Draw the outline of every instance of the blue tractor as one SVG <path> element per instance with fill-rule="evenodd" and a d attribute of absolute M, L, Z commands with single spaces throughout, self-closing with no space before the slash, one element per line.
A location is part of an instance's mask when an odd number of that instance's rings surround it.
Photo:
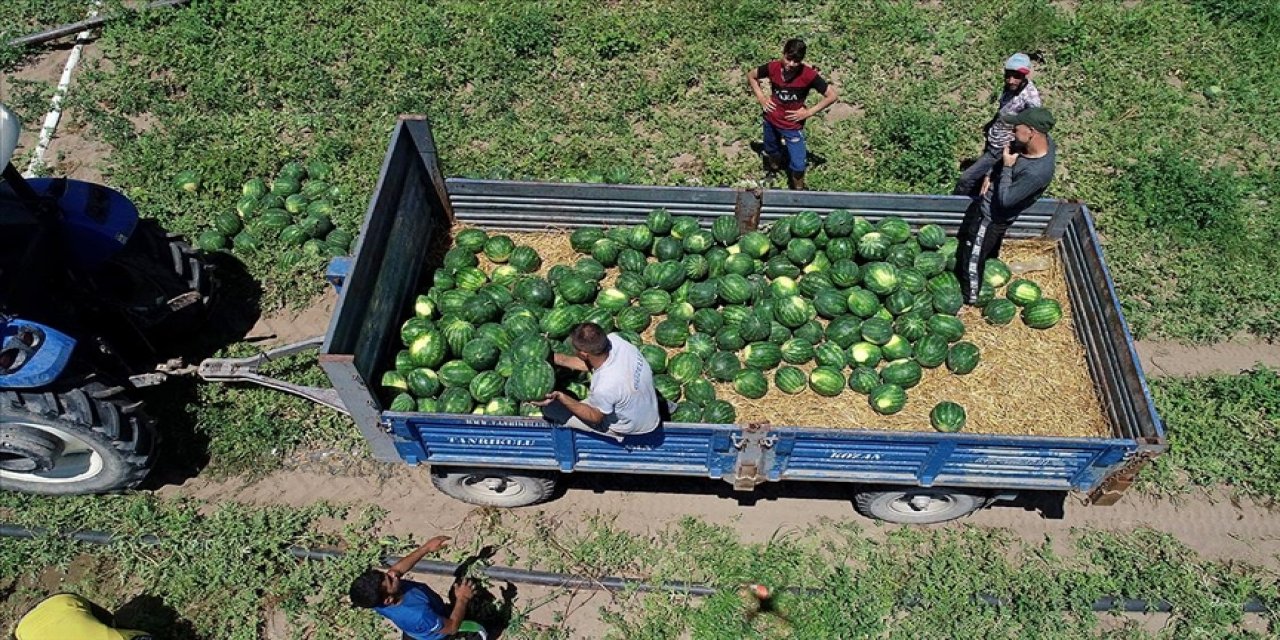
<path fill-rule="evenodd" d="M 123 194 L 101 185 L 61 178 L 26 179 L 10 164 L 20 129 L 17 118 L 0 104 L 0 323 L 0 489 L 46 494 L 96 493 L 133 487 L 146 476 L 155 459 L 158 434 L 133 393 L 136 388 L 164 377 L 153 373 L 175 363 L 171 356 L 207 315 L 214 282 L 201 254 L 150 219 L 140 219 L 136 207 Z"/>

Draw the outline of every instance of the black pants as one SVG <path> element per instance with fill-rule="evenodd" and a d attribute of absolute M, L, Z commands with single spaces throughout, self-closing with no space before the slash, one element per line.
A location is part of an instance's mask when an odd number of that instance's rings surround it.
<path fill-rule="evenodd" d="M 983 153 L 975 160 L 973 164 L 963 171 L 956 185 L 953 190 L 952 195 L 959 195 L 976 196 L 984 177 L 988 176 L 994 167 L 1002 161 L 1003 150 L 998 149 L 984 148 Z"/>
<path fill-rule="evenodd" d="M 974 203 L 968 209 L 958 235 L 959 244 L 956 263 L 956 275 L 960 282 L 967 304 L 975 304 L 983 281 L 983 269 L 985 261 L 989 258 L 997 257 L 1005 234 L 1016 218 L 994 219 L 980 200 L 975 199 Z"/>

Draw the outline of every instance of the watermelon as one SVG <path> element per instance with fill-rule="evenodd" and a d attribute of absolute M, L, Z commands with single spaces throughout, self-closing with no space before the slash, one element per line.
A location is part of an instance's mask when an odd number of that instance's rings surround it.
<path fill-rule="evenodd" d="M 220 233 L 226 236 L 233 236 L 238 233 L 243 229 L 243 222 L 237 213 L 233 212 L 222 212 L 215 215 L 213 219 L 213 227 Z"/>
<path fill-rule="evenodd" d="M 747 366 L 762 370 L 769 370 L 778 366 L 782 359 L 782 352 L 778 345 L 768 342 L 754 342 L 747 345 L 743 350 L 743 363 Z"/>
<path fill-rule="evenodd" d="M 691 320 L 693 327 L 698 333 L 713 336 L 723 327 L 724 323 L 723 317 L 717 310 L 709 308 L 704 308 L 696 311 Z"/>
<path fill-rule="evenodd" d="M 432 330 L 434 324 L 427 318 L 415 316 L 408 319 L 402 324 L 400 332 L 401 340 L 406 347 L 410 346 L 419 336 Z"/>
<path fill-rule="evenodd" d="M 392 400 L 388 408 L 393 412 L 414 412 L 418 404 L 412 395 L 405 393 L 398 393 Z"/>
<path fill-rule="evenodd" d="M 601 238 L 596 240 L 589 252 L 592 258 L 596 260 L 606 267 L 610 266 L 619 265 L 626 271 L 632 271 L 643 267 L 645 261 L 643 254 L 632 249 L 626 249 L 632 253 L 627 265 L 622 266 L 623 246 L 610 238 Z M 635 264 L 638 257 L 639 264 Z"/>
<path fill-rule="evenodd" d="M 716 343 L 719 349 L 727 351 L 736 351 L 744 347 L 746 343 L 739 332 L 737 327 L 731 326 L 727 326 L 720 329 L 716 334 Z"/>
<path fill-rule="evenodd" d="M 1018 306 L 1023 307 L 1038 300 L 1043 296 L 1040 287 L 1032 281 L 1024 279 L 1018 279 L 1009 282 L 1006 291 L 1006 298 Z"/>
<path fill-rule="evenodd" d="M 862 236 L 858 239 L 857 246 L 858 255 L 869 261 L 883 260 L 887 256 L 892 243 L 887 237 L 880 233 L 872 231 Z"/>
<path fill-rule="evenodd" d="M 549 341 L 541 335 L 536 333 L 529 333 L 517 337 L 508 350 L 518 362 L 533 361 L 545 361 L 551 356 L 551 347 Z"/>
<path fill-rule="evenodd" d="M 435 397 L 442 388 L 442 383 L 437 373 L 429 368 L 422 367 L 410 369 L 406 374 L 405 379 L 410 393 L 416 398 Z"/>
<path fill-rule="evenodd" d="M 682 397 L 683 392 L 681 384 L 669 375 L 665 374 L 659 374 L 654 376 L 653 382 L 655 389 L 662 399 L 673 402 L 679 401 Z"/>
<path fill-rule="evenodd" d="M 394 367 L 396 371 L 407 372 L 415 368 L 411 355 L 407 349 L 398 351 L 394 360 Z"/>
<path fill-rule="evenodd" d="M 743 304 L 751 300 L 751 285 L 744 276 L 732 272 L 719 278 L 716 282 L 719 298 L 732 305 Z"/>
<path fill-rule="evenodd" d="M 815 349 L 812 343 L 801 338 L 792 338 L 783 343 L 780 348 L 782 359 L 790 364 L 805 364 L 814 358 L 815 354 Z"/>
<path fill-rule="evenodd" d="M 845 295 L 833 288 L 829 288 L 821 291 L 814 297 L 812 305 L 817 315 L 826 319 L 833 319 L 845 315 L 848 311 Z"/>
<path fill-rule="evenodd" d="M 814 354 L 815 361 L 821 366 L 831 367 L 841 369 L 847 365 L 847 359 L 845 350 L 835 343 L 830 342 L 826 342 L 815 347 Z"/>
<path fill-rule="evenodd" d="M 884 299 L 884 306 L 893 316 L 899 316 L 913 309 L 916 299 L 915 295 L 904 289 L 899 288 Z"/>
<path fill-rule="evenodd" d="M 510 257 L 515 248 L 515 244 L 509 236 L 503 235 L 498 235 L 490 238 L 486 241 L 483 247 L 483 252 L 488 260 L 495 263 L 506 263 Z"/>
<path fill-rule="evenodd" d="M 884 296 L 893 292 L 898 287 L 897 268 L 887 262 L 874 262 L 867 265 L 863 272 L 863 280 L 866 288 L 879 295 Z"/>
<path fill-rule="evenodd" d="M 960 284 L 955 274 L 950 271 L 945 271 L 928 279 L 927 288 L 928 291 L 935 294 L 939 292 L 950 290 L 961 290 Z"/>
<path fill-rule="evenodd" d="M 445 390 L 439 398 L 439 410 L 444 413 L 457 414 L 467 414 L 472 413 L 474 406 L 473 399 L 468 389 L 464 388 L 451 388 Z"/>
<path fill-rule="evenodd" d="M 218 231 L 214 230 L 209 230 L 198 234 L 196 241 L 196 247 L 203 251 L 210 252 L 225 249 L 228 243 L 225 235 Z"/>
<path fill-rule="evenodd" d="M 857 255 L 856 244 L 851 238 L 843 237 L 837 237 L 830 240 L 824 250 L 825 255 L 831 262 L 852 261 Z"/>
<path fill-rule="evenodd" d="M 944 229 L 940 226 L 936 224 L 927 224 L 920 228 L 916 236 L 918 244 L 925 249 L 938 249 L 947 241 L 947 235 Z"/>
<path fill-rule="evenodd" d="M 258 237 L 253 233 L 247 229 L 235 235 L 232 241 L 232 245 L 235 250 L 239 252 L 251 253 L 255 251 L 259 248 L 260 244 Z"/>
<path fill-rule="evenodd" d="M 899 289 L 908 291 L 914 294 L 920 293 L 926 291 L 927 281 L 925 276 L 918 270 L 914 267 L 904 267 L 897 270 Z"/>
<path fill-rule="evenodd" d="M 824 366 L 817 366 L 809 375 L 809 385 L 812 390 L 819 395 L 827 397 L 838 396 L 845 387 L 846 381 L 841 370 L 834 367 Z"/>
<path fill-rule="evenodd" d="M 679 423 L 701 423 L 704 417 L 704 412 L 703 405 L 699 403 L 689 400 L 680 403 L 677 408 L 671 415 L 671 421 Z"/>
<path fill-rule="evenodd" d="M 637 300 L 638 307 L 651 315 L 657 315 L 665 312 L 671 303 L 671 297 L 669 293 L 660 289 L 648 289 L 641 293 Z"/>
<path fill-rule="evenodd" d="M 816 312 L 814 305 L 799 295 L 793 295 L 777 300 L 773 310 L 773 315 L 779 323 L 789 328 L 796 328 L 815 318 Z"/>
<path fill-rule="evenodd" d="M 644 344 L 637 347 L 641 354 L 649 365 L 651 370 L 655 375 L 667 372 L 668 362 L 667 354 L 665 350 L 655 345 Z"/>
<path fill-rule="evenodd" d="M 487 232 L 481 229 L 470 228 L 459 231 L 454 239 L 454 246 L 461 249 L 471 252 L 473 254 L 480 252 L 483 248 L 489 237 Z"/>
<path fill-rule="evenodd" d="M 812 240 L 805 238 L 793 238 L 788 244 L 786 248 L 785 254 L 792 263 L 799 267 L 804 267 L 812 262 L 817 253 L 817 247 Z"/>
<path fill-rule="evenodd" d="M 806 373 L 800 369 L 790 366 L 783 366 L 776 371 L 774 377 L 775 386 L 783 392 L 792 395 L 797 394 L 804 390 L 808 384 L 808 377 Z"/>
<path fill-rule="evenodd" d="M 440 382 L 447 388 L 466 387 L 477 374 L 478 372 L 464 361 L 460 360 L 455 360 L 447 362 L 441 366 L 437 372 Z"/>
<path fill-rule="evenodd" d="M 871 367 L 860 367 L 855 368 L 848 377 L 848 385 L 850 389 L 859 393 L 868 394 L 875 388 L 883 383 L 879 375 L 875 369 Z"/>
<path fill-rule="evenodd" d="M 460 289 L 471 291 L 476 291 L 487 283 L 487 277 L 483 271 L 475 267 L 466 267 L 458 270 L 454 275 L 456 286 Z"/>
<path fill-rule="evenodd" d="M 714 399 L 703 405 L 703 421 L 710 424 L 733 424 L 736 420 L 736 411 L 732 404 L 723 400 Z"/>
<path fill-rule="evenodd" d="M 866 319 L 862 322 L 861 329 L 862 336 L 866 341 L 876 345 L 883 345 L 887 343 L 893 335 L 893 328 L 890 322 L 881 318 L 875 317 Z"/>
<path fill-rule="evenodd" d="M 772 332 L 772 320 L 764 317 L 760 314 L 748 312 L 737 327 L 739 333 L 744 341 L 749 342 L 753 342 L 767 340 L 770 336 Z"/>
<path fill-rule="evenodd" d="M 478 336 L 465 345 L 462 351 L 462 360 L 477 371 L 485 371 L 493 368 L 496 364 L 500 353 L 498 345 L 488 338 Z"/>
<path fill-rule="evenodd" d="M 489 401 L 484 407 L 485 415 L 496 416 L 519 416 L 518 408 L 515 402 L 508 398 L 502 397 L 496 397 Z"/>
<path fill-rule="evenodd" d="M 911 237 L 911 230 L 909 225 L 902 219 L 896 216 L 887 216 L 876 224 L 876 230 L 887 237 L 891 243 L 903 243 Z"/>
<path fill-rule="evenodd" d="M 508 333 L 501 325 L 491 322 L 478 327 L 476 331 L 477 339 L 483 338 L 491 342 L 498 347 L 499 352 L 509 349 L 513 341 L 512 337 Z M 464 360 L 466 360 L 467 347 L 464 347 Z"/>
<path fill-rule="evenodd" d="M 576 273 L 571 273 L 561 278 L 555 286 L 556 290 L 565 301 L 571 304 L 577 304 L 584 303 L 595 298 L 598 288 L 596 281 L 584 277 Z"/>
<path fill-rule="evenodd" d="M 697 229 L 683 237 L 683 248 L 687 254 L 702 254 L 706 252 L 713 246 L 714 238 L 710 232 L 701 229 Z"/>
<path fill-rule="evenodd" d="M 272 182 L 269 193 L 282 198 L 297 194 L 300 189 L 300 181 L 283 175 Z"/>
<path fill-rule="evenodd" d="M 862 272 L 858 265 L 851 260 L 840 260 L 833 263 L 828 270 L 827 275 L 833 286 L 843 289 L 845 289 L 858 285 L 862 280 Z"/>
<path fill-rule="evenodd" d="M 475 255 L 467 249 L 458 247 L 447 250 L 443 260 L 443 265 L 447 270 L 456 272 L 459 268 L 477 267 L 479 263 Z M 300 227 L 307 229 L 305 225 L 299 224 Z"/>
<path fill-rule="evenodd" d="M 946 361 L 947 368 L 953 373 L 961 375 L 967 374 L 973 371 L 979 362 L 979 348 L 971 342 L 961 341 L 951 346 Z"/>
<path fill-rule="evenodd" d="M 832 284 L 830 279 L 825 273 L 819 272 L 808 272 L 799 280 L 798 287 L 801 294 L 810 298 L 816 297 L 822 290 L 832 288 Z"/>
<path fill-rule="evenodd" d="M 569 335 L 575 325 L 581 321 L 578 310 L 571 306 L 561 306 L 552 309 L 542 316 L 540 323 L 540 328 L 550 339 L 562 339 Z"/>
<path fill-rule="evenodd" d="M 768 387 L 768 381 L 760 370 L 752 368 L 744 368 L 736 374 L 733 381 L 734 389 L 738 394 L 750 399 L 758 399 L 762 397 L 767 393 Z"/>
<path fill-rule="evenodd" d="M 704 309 L 713 308 L 717 306 L 719 300 L 718 291 L 718 282 L 714 281 L 692 283 L 687 289 L 686 298 L 687 302 L 696 309 Z"/>
<path fill-rule="evenodd" d="M 936 314 L 927 319 L 927 325 L 930 333 L 944 338 L 949 342 L 954 342 L 960 340 L 963 336 L 965 332 L 964 323 L 954 316 L 940 314 Z"/>
<path fill-rule="evenodd" d="M 707 258 L 702 255 L 696 254 L 687 254 L 680 260 L 684 267 L 687 280 L 701 281 L 707 277 L 709 272 L 709 262 Z"/>
<path fill-rule="evenodd" d="M 664 209 L 655 209 L 646 216 L 646 225 L 654 236 L 664 236 L 671 233 L 674 222 L 671 214 Z"/>
<path fill-rule="evenodd" d="M 264 228 L 279 231 L 291 226 L 292 218 L 288 213 L 280 209 L 269 209 L 264 212 L 257 222 L 257 224 Z M 304 233 L 307 230 L 303 229 Z"/>
<path fill-rule="evenodd" d="M 400 391 L 408 391 L 407 376 L 403 372 L 396 370 L 390 370 L 383 374 L 380 381 L 382 387 L 390 389 L 394 389 Z"/>
<path fill-rule="evenodd" d="M 307 242 L 310 237 L 305 229 L 296 225 L 289 225 L 280 230 L 279 239 L 287 246 L 297 247 L 302 245 Z"/>
<path fill-rule="evenodd" d="M 740 235 L 739 225 L 736 217 L 729 215 L 719 217 L 712 223 L 711 233 L 716 242 L 723 246 L 728 246 L 738 242 Z"/>
<path fill-rule="evenodd" d="M 266 183 L 260 178 L 253 178 L 242 185 L 242 196 L 249 197 L 256 199 L 260 199 L 269 193 Z"/>
<path fill-rule="evenodd" d="M 848 354 L 848 362 L 856 367 L 874 367 L 882 360 L 882 352 L 879 346 L 868 342 L 860 342 L 849 347 Z"/>
<path fill-rule="evenodd" d="M 772 244 L 768 236 L 758 231 L 753 231 L 746 234 L 742 235 L 737 244 L 742 254 L 748 257 L 756 259 L 763 259 L 768 256 L 772 249 Z"/>
<path fill-rule="evenodd" d="M 515 247 L 511 253 L 508 260 L 509 263 L 522 273 L 532 273 L 538 271 L 542 265 L 542 259 L 534 249 L 524 245 Z"/>
<path fill-rule="evenodd" d="M 768 229 L 767 235 L 771 242 L 778 247 L 785 247 L 787 243 L 793 236 L 791 231 L 791 227 L 794 216 L 785 216 L 775 221 Z"/>
<path fill-rule="evenodd" d="M 846 299 L 846 303 L 849 310 L 855 315 L 862 318 L 869 318 L 875 315 L 881 309 L 879 297 L 874 293 L 865 289 L 859 288 L 854 288 L 848 295 Z"/>
<path fill-rule="evenodd" d="M 983 267 L 983 281 L 992 285 L 992 287 L 997 289 L 1009 283 L 1012 277 L 1011 271 L 1005 263 L 995 258 L 992 258 L 985 261 Z"/>
<path fill-rule="evenodd" d="M 779 346 L 779 347 L 792 337 L 790 330 L 786 327 L 775 321 L 771 321 L 770 326 L 770 333 L 767 341 Z"/>
<path fill-rule="evenodd" d="M 716 393 L 712 384 L 702 377 L 697 377 L 684 384 L 683 395 L 690 401 L 705 406 L 716 399 Z"/>
<path fill-rule="evenodd" d="M 642 276 L 635 273 L 624 272 L 619 274 L 615 282 L 615 287 L 626 294 L 630 298 L 636 298 L 647 289 L 647 284 Z"/>
<path fill-rule="evenodd" d="M 792 219 L 790 225 L 791 234 L 796 237 L 803 238 L 811 238 L 817 235 L 819 231 L 823 229 L 823 220 L 816 212 L 806 211 L 795 215 Z"/>
<path fill-rule="evenodd" d="M 917 341 L 914 345 L 914 356 L 919 365 L 929 368 L 934 368 L 941 365 L 946 359 L 949 352 L 947 339 L 937 335 L 927 335 Z"/>
<path fill-rule="evenodd" d="M 755 270 L 755 260 L 744 253 L 731 254 L 724 259 L 723 269 L 726 274 L 735 274 L 743 276 L 752 274 Z"/>
<path fill-rule="evenodd" d="M 894 334 L 889 341 L 881 347 L 883 357 L 887 359 L 892 360 L 912 357 L 913 353 L 913 345 L 900 335 Z"/>
<path fill-rule="evenodd" d="M 546 360 L 522 360 L 515 363 L 512 374 L 507 380 L 505 387 L 506 395 L 513 400 L 527 402 L 543 400 L 553 389 L 555 381 L 555 371 Z"/>
<path fill-rule="evenodd" d="M 720 381 L 732 381 L 737 374 L 741 369 L 741 364 L 736 355 L 727 351 L 717 351 L 708 358 L 706 364 L 706 372 L 712 379 Z"/>
<path fill-rule="evenodd" d="M 671 348 L 683 347 L 689 336 L 688 323 L 669 319 L 661 322 L 657 325 L 654 335 L 655 341 L 660 345 Z"/>
<path fill-rule="evenodd" d="M 803 339 L 813 344 L 821 342 L 824 338 L 824 331 L 822 325 L 815 320 L 810 321 L 793 330 L 791 336 Z"/>
<path fill-rule="evenodd" d="M 925 277 L 933 277 L 943 272 L 946 268 L 946 258 L 937 252 L 925 251 L 914 256 L 911 266 L 918 271 Z"/>
<path fill-rule="evenodd" d="M 685 254 L 681 241 L 670 237 L 663 237 L 656 239 L 652 248 L 652 255 L 660 261 L 678 261 L 682 260 Z"/>
<path fill-rule="evenodd" d="M 963 294 L 959 290 L 955 289 L 946 288 L 932 293 L 932 302 L 934 310 L 939 314 L 952 315 L 957 314 L 964 304 Z"/>
<path fill-rule="evenodd" d="M 907 399 L 905 391 L 899 386 L 889 383 L 884 383 L 871 390 L 868 398 L 869 404 L 873 410 L 882 415 L 889 415 L 901 411 L 905 406 Z"/>
<path fill-rule="evenodd" d="M 824 225 L 824 229 L 827 235 L 831 238 L 838 238 L 850 236 L 854 231 L 855 218 L 854 214 L 846 210 L 835 210 L 828 213 Z"/>
<path fill-rule="evenodd" d="M 409 346 L 409 350 L 412 361 L 418 366 L 434 368 L 442 364 L 448 353 L 447 339 L 441 331 L 430 330 L 417 335 Z"/>
<path fill-rule="evenodd" d="M 663 261 L 647 265 L 644 271 L 646 281 L 652 286 L 670 292 L 676 289 L 685 282 L 685 271 L 682 263 L 675 261 Z"/>
<path fill-rule="evenodd" d="M 930 423 L 938 432 L 953 433 L 961 431 L 966 424 L 966 413 L 963 407 L 956 403 L 948 401 L 938 402 L 930 413 Z"/>
<path fill-rule="evenodd" d="M 629 228 L 626 237 L 626 244 L 637 251 L 649 251 L 653 245 L 654 241 L 654 236 L 652 231 L 645 225 L 636 225 Z"/>
<path fill-rule="evenodd" d="M 1047 329 L 1053 327 L 1062 319 L 1063 311 L 1060 304 L 1055 299 L 1041 298 L 1025 305 L 1022 310 L 1021 315 L 1024 324 L 1033 329 Z"/>
<path fill-rule="evenodd" d="M 985 306 L 995 299 L 995 289 L 990 284 L 983 282 L 980 286 L 974 305 L 981 308 Z"/>
<path fill-rule="evenodd" d="M 668 364 L 667 373 L 679 383 L 686 384 L 699 377 L 702 373 L 704 365 L 703 359 L 692 353 L 682 352 L 670 358 Z"/>
<path fill-rule="evenodd" d="M 983 310 L 983 316 L 989 324 L 998 325 L 1005 325 L 1009 324 L 1018 312 L 1017 305 L 1010 301 L 1005 299 L 994 299 L 985 306 Z M 1027 306 L 1032 309 L 1032 304 Z"/>
<path fill-rule="evenodd" d="M 926 318 L 917 313 L 908 313 L 896 319 L 893 326 L 895 333 L 907 341 L 912 342 L 919 340 L 925 336 L 928 332 Z"/>
<path fill-rule="evenodd" d="M 537 319 L 531 315 L 524 315 L 507 313 L 502 320 L 502 326 L 514 340 L 520 337 L 530 334 L 538 334 L 541 330 L 540 325 Z"/>
<path fill-rule="evenodd" d="M 826 340 L 835 344 L 842 348 L 847 348 L 862 339 L 861 326 L 863 321 L 853 316 L 846 315 L 835 318 L 828 324 L 825 334 Z"/>
<path fill-rule="evenodd" d="M 697 355 L 705 360 L 716 352 L 717 347 L 713 336 L 706 334 L 693 334 L 687 339 L 685 347 L 687 352 Z"/>
<path fill-rule="evenodd" d="M 596 242 L 604 237 L 604 233 L 601 229 L 592 227 L 587 227 L 574 230 L 570 236 L 570 244 L 573 249 L 579 253 L 587 254 L 591 252 Z"/>
<path fill-rule="evenodd" d="M 907 359 L 898 359 L 890 362 L 880 372 L 880 376 L 885 383 L 896 385 L 904 389 L 913 387 L 921 381 L 923 374 L 921 366 L 913 360 Z"/>
<path fill-rule="evenodd" d="M 501 375 L 493 371 L 485 371 L 476 375 L 468 385 L 468 389 L 474 400 L 479 403 L 486 403 L 503 393 L 506 381 Z"/>
<path fill-rule="evenodd" d="M 497 303 L 489 296 L 479 295 L 481 296 L 473 296 L 464 307 L 461 314 L 462 318 L 474 325 L 478 325 L 498 319 L 501 313 L 501 310 Z"/>

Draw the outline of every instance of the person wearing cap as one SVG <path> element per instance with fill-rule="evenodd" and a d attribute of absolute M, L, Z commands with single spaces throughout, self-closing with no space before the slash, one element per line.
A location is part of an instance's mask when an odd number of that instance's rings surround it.
<path fill-rule="evenodd" d="M 151 634 L 143 631 L 114 628 L 111 614 L 101 607 L 78 595 L 62 592 L 40 602 L 19 621 L 13 634 L 17 640 L 148 640 L 152 638 Z"/>
<path fill-rule="evenodd" d="M 801 39 L 790 39 L 784 45 L 781 58 L 747 71 L 748 83 L 757 101 L 763 109 L 763 148 L 767 170 L 771 174 L 781 171 L 784 151 L 788 159 L 788 187 L 794 190 L 807 190 L 805 178 L 807 167 L 807 145 L 804 131 L 805 121 L 828 107 L 838 99 L 837 90 L 820 75 L 817 68 L 803 63 L 807 46 Z M 824 97 L 810 109 L 804 104 L 811 89 Z M 766 95 L 759 80 L 769 80 L 770 95 Z"/>
<path fill-rule="evenodd" d="M 959 234 L 956 269 L 967 303 L 974 304 L 981 287 L 985 260 L 998 255 L 1004 235 L 1020 214 L 1042 196 L 1054 176 L 1056 161 L 1056 144 L 1050 135 L 1056 121 L 1048 109 L 1032 107 L 1013 115 L 1000 115 L 1001 123 L 1008 126 L 1012 133 L 1012 139 L 1002 151 L 1000 160 L 982 186 L 979 195 L 967 212 Z"/>
<path fill-rule="evenodd" d="M 1005 60 L 1003 89 L 998 101 L 998 109 L 994 117 L 984 127 L 986 138 L 984 149 L 975 162 L 962 173 L 953 191 L 953 195 L 974 195 L 979 186 L 1001 159 L 1002 151 L 1013 138 L 1012 128 L 1001 120 L 1001 116 L 1014 116 L 1029 108 L 1042 106 L 1040 93 L 1030 79 L 1032 70 L 1030 57 L 1023 53 L 1016 53 Z"/>

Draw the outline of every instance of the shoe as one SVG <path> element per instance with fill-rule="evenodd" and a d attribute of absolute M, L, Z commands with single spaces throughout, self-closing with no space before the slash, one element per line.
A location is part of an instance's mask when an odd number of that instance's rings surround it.
<path fill-rule="evenodd" d="M 807 190 L 807 187 L 805 179 L 805 172 L 801 171 L 800 172 L 790 171 L 788 173 L 788 188 L 794 190 Z"/>

